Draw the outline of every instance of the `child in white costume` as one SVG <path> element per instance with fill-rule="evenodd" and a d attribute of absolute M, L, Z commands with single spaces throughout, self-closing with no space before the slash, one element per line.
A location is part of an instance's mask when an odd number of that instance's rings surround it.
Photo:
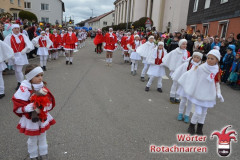
<path fill-rule="evenodd" d="M 177 81 L 183 74 L 191 69 L 193 69 L 201 64 L 201 60 L 203 56 L 203 54 L 199 52 L 194 52 L 192 58 L 190 58 L 190 60 L 184 63 L 175 70 L 171 77 L 174 80 L 172 81 Z M 183 115 L 186 104 L 188 104 L 187 105 L 184 117 L 184 122 L 187 123 L 189 122 L 189 117 L 192 106 L 192 105 L 191 101 L 188 101 L 186 97 L 181 97 L 181 101 L 179 105 L 179 111 L 178 120 L 181 121 L 183 120 Z M 182 87 L 179 87 L 177 93 L 182 90 Z"/>
<path fill-rule="evenodd" d="M 21 33 L 20 32 L 20 26 L 17 24 L 13 24 L 12 27 L 12 34 L 9 34 L 4 40 L 4 42 L 12 48 L 14 52 L 14 59 L 9 59 L 8 63 L 10 66 L 14 66 L 15 74 L 16 78 L 18 82 L 16 89 L 17 90 L 20 85 L 20 84 L 24 79 L 23 73 L 22 72 L 23 66 L 29 63 L 27 57 L 27 53 L 34 49 L 34 47 L 32 43 L 29 39 L 28 37 Z"/>
<path fill-rule="evenodd" d="M 152 55 L 151 54 L 152 59 L 150 63 L 148 60 L 147 58 L 148 63 L 149 63 L 151 64 L 149 68 L 147 73 L 149 76 L 150 77 L 145 89 L 145 91 L 149 91 L 150 86 L 151 86 L 153 81 L 156 77 L 158 78 L 158 82 L 157 91 L 161 93 L 162 91 L 162 76 L 165 76 L 165 68 L 162 64 L 162 60 L 165 55 L 167 55 L 167 51 L 164 48 L 164 44 L 163 42 L 159 42 L 158 45 L 159 46 L 155 48 Z"/>
<path fill-rule="evenodd" d="M 136 50 L 141 44 L 140 37 L 137 35 L 135 35 L 134 38 L 135 40 L 131 43 L 127 45 L 128 49 L 129 49 L 129 53 L 131 53 L 130 58 L 132 63 L 131 66 L 131 73 L 134 77 L 135 76 L 137 71 L 138 65 L 138 61 L 142 60 L 141 59 L 141 57 L 136 51 Z"/>
<path fill-rule="evenodd" d="M 42 31 L 40 36 L 37 37 L 32 40 L 33 44 L 38 48 L 37 55 L 41 56 L 40 57 L 40 66 L 44 69 L 42 70 L 46 71 L 46 67 L 48 56 L 49 55 L 48 52 L 49 49 L 53 44 L 49 37 L 47 37 L 45 31 Z"/>
<path fill-rule="evenodd" d="M 223 101 L 224 103 L 223 95 L 222 97 L 219 81 L 220 83 L 220 71 L 218 63 L 219 63 L 220 59 L 220 53 L 218 50 L 214 49 L 208 53 L 207 57 L 207 61 L 203 64 L 196 68 L 184 73 L 178 81 L 178 82 L 181 86 L 183 88 L 183 92 L 179 93 L 181 97 L 185 97 L 194 104 L 195 104 L 195 111 L 191 119 L 191 122 L 188 129 L 188 133 L 193 134 L 203 135 L 202 129 L 204 124 L 207 113 L 207 109 L 209 108 L 213 108 L 216 103 L 216 97 L 218 97 L 222 103 Z M 198 122 L 197 129 L 196 133 L 195 131 L 195 126 Z"/>
<path fill-rule="evenodd" d="M 50 127 L 56 123 L 56 122 L 49 112 L 55 107 L 55 98 L 47 87 L 45 82 L 43 82 L 43 72 L 42 68 L 36 65 L 26 65 L 25 75 L 26 79 L 22 82 L 20 87 L 14 95 L 12 99 L 14 105 L 13 107 L 13 111 L 17 116 L 21 117 L 17 127 L 20 133 L 23 133 L 29 137 L 27 142 L 28 146 L 28 150 L 31 159 L 36 159 L 47 160 L 48 146 L 46 136 L 46 132 Z"/>
<path fill-rule="evenodd" d="M 3 78 L 2 73 L 7 67 L 7 66 L 4 61 L 9 59 L 14 58 L 14 53 L 11 47 L 10 48 L 7 44 L 0 40 L 0 99 L 4 97 L 5 96 L 4 87 L 4 82 Z"/>
<path fill-rule="evenodd" d="M 149 58 L 147 57 L 151 56 L 152 53 L 155 46 L 154 43 L 154 36 L 150 36 L 148 39 L 148 42 L 144 43 L 144 44 L 137 48 L 136 52 L 139 53 L 140 56 L 143 57 L 143 61 L 142 62 L 144 65 L 144 67 L 141 74 L 141 81 L 143 81 L 144 83 L 145 79 L 145 75 L 150 65 L 150 64 L 147 63 L 146 58 Z"/>
<path fill-rule="evenodd" d="M 170 72 L 170 77 L 176 69 L 182 64 L 187 61 L 188 55 L 188 53 L 186 49 L 187 45 L 187 40 L 185 39 L 181 39 L 179 42 L 179 47 L 172 51 L 166 56 L 164 57 L 163 62 L 165 66 L 169 68 Z M 173 82 L 170 93 L 170 102 L 173 103 L 180 103 L 179 95 L 176 94 L 177 88 L 178 88 L 178 84 L 177 81 L 173 81 Z"/>

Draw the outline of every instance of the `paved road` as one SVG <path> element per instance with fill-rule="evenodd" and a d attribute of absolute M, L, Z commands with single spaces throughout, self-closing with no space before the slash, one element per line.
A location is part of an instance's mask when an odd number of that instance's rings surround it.
<path fill-rule="evenodd" d="M 104 59 L 104 54 L 98 56 L 94 52 L 94 47 L 88 39 L 87 46 L 76 53 L 73 66 L 65 66 L 65 60 L 62 56 L 59 60 L 48 63 L 48 70 L 45 74 L 45 79 L 56 98 L 57 105 L 51 113 L 58 123 L 50 129 L 47 134 L 49 146 L 49 160 L 56 160 L 155 160 L 159 159 L 168 160 L 176 159 L 180 160 L 205 159 L 218 160 L 219 158 L 216 152 L 216 137 L 213 141 L 209 139 L 210 134 L 215 130 L 220 130 L 225 126 L 231 124 L 236 131 L 239 132 L 240 108 L 239 91 L 235 91 L 222 84 L 222 91 L 225 99 L 225 103 L 218 103 L 214 108 L 209 110 L 204 128 L 204 132 L 207 136 L 207 142 L 199 143 L 184 143 L 177 142 L 176 134 L 181 133 L 186 133 L 188 125 L 182 122 L 178 122 L 176 119 L 178 112 L 178 106 L 169 103 L 169 93 L 172 81 L 168 79 L 163 79 L 163 93 L 156 92 L 156 81 L 152 86 L 150 92 L 146 93 L 144 90 L 146 83 L 141 83 L 138 70 L 138 75 L 134 77 L 130 75 L 130 65 L 124 64 L 119 50 L 115 53 L 112 67 L 105 66 Z M 1 107 L 0 108 L 0 160 L 24 160 L 27 156 L 27 137 L 18 133 L 16 126 L 19 120 L 12 112 L 11 96 L 14 94 L 15 78 L 12 74 L 4 76 L 6 88 L 6 97 L 0 100 Z M 149 145 L 151 144 L 171 146 L 175 144 L 185 146 L 183 145 L 208 146 L 208 153 L 203 154 L 166 154 L 168 153 L 153 154 L 149 153 Z M 240 155 L 239 149 L 240 147 L 239 143 L 232 143 L 232 156 L 228 159 L 239 159 Z M 33 63 L 38 63 L 37 59 L 30 62 Z"/>

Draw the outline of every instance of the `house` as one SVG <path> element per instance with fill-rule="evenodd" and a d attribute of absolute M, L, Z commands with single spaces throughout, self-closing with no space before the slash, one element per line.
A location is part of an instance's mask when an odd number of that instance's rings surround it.
<path fill-rule="evenodd" d="M 186 28 L 187 15 L 188 7 L 189 0 L 117 0 L 114 2 L 115 8 L 115 24 L 117 25 L 121 23 L 134 22 L 138 20 L 143 17 L 148 17 L 152 19 L 154 24 L 153 25 L 156 29 L 157 31 L 166 32 L 164 31 L 170 32 L 179 31 Z"/>
<path fill-rule="evenodd" d="M 65 7 L 63 2 L 61 1 L 63 0 L 25 0 L 24 3 L 25 10 L 34 13 L 37 17 L 39 21 L 39 22 L 43 22 L 48 23 L 55 24 L 57 23 L 62 25 L 63 19 L 63 12 L 65 12 Z"/>
<path fill-rule="evenodd" d="M 79 27 L 84 27 L 84 26 L 88 28 L 89 28 L 89 21 L 93 19 L 93 18 L 97 18 L 95 17 L 92 18 L 91 16 L 90 18 L 80 22 L 75 25 Z"/>
<path fill-rule="evenodd" d="M 223 38 L 227 38 L 230 33 L 234 33 L 236 38 L 236 34 L 240 33 L 240 5 L 239 0 L 190 0 L 189 5 L 187 24 L 187 26 L 188 30 L 192 30 L 193 32 L 197 30 L 200 30 L 203 35 L 208 36 L 206 35 L 213 36 L 217 35 Z"/>
<path fill-rule="evenodd" d="M 22 10 L 24 10 L 24 0 L 0 0 L 0 13 L 9 13 L 13 16 L 13 20 L 15 20 L 19 18 L 19 12 Z"/>
<path fill-rule="evenodd" d="M 99 16 L 94 18 L 89 21 L 88 22 L 90 28 L 91 26 L 93 30 L 102 29 L 103 27 L 110 26 L 114 25 L 114 16 L 115 18 L 114 10 L 113 9 L 112 11 L 105 13 Z"/>

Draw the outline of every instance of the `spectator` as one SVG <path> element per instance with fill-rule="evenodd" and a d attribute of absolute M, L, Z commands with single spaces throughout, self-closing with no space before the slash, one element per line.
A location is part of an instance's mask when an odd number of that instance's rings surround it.
<path fill-rule="evenodd" d="M 234 38 L 234 33 L 230 33 L 229 36 L 230 37 L 232 38 L 232 42 L 235 43 L 236 40 Z"/>
<path fill-rule="evenodd" d="M 233 63 L 234 58 L 233 51 L 234 50 L 232 46 L 230 46 L 227 48 L 227 52 L 226 55 L 223 60 L 223 70 L 224 74 L 222 76 L 222 82 L 226 83 L 228 78 L 230 74 L 230 69 Z"/>
<path fill-rule="evenodd" d="M 34 34 L 35 30 L 35 26 L 33 26 L 29 28 L 27 32 L 28 32 L 28 34 L 30 41 L 35 37 Z M 35 54 L 36 54 L 37 50 L 36 46 L 35 49 L 28 53 L 28 57 L 29 59 L 34 58 L 36 58 L 32 55 Z"/>
<path fill-rule="evenodd" d="M 194 42 L 193 51 L 198 51 L 202 44 L 203 44 L 202 40 L 200 36 L 198 36 L 197 39 L 198 40 Z"/>
<path fill-rule="evenodd" d="M 228 45 L 229 45 L 227 40 L 223 41 L 222 41 L 220 48 L 220 52 L 221 56 L 220 64 L 221 68 L 224 66 L 222 66 L 223 64 L 223 57 L 225 56 Z"/>
<path fill-rule="evenodd" d="M 237 52 L 240 48 L 240 32 L 237 36 L 237 41 L 235 42 L 236 46 L 236 50 Z"/>
<path fill-rule="evenodd" d="M 209 39 L 208 38 L 204 38 L 202 47 L 200 47 L 201 52 L 203 53 L 203 57 L 202 60 L 203 62 L 206 61 L 206 56 L 211 49 L 210 42 L 209 44 Z"/>
<path fill-rule="evenodd" d="M 27 36 L 29 39 L 28 31 L 27 33 L 28 29 L 28 26 L 26 25 L 24 25 L 23 30 L 23 34 Z"/>
<path fill-rule="evenodd" d="M 4 40 L 3 31 L 4 27 L 3 29 L 4 25 L 4 24 L 1 20 L 0 23 L 0 40 L 4 41 L 2 40 Z"/>
<path fill-rule="evenodd" d="M 219 46 L 219 49 L 221 45 L 220 40 L 221 39 L 217 36 L 215 36 L 214 39 L 214 41 L 211 45 L 211 49 L 215 48 L 213 47 L 215 46 Z"/>
<path fill-rule="evenodd" d="M 168 49 L 168 52 L 170 52 L 178 47 L 179 39 L 176 35 L 171 42 Z"/>
<path fill-rule="evenodd" d="M 232 65 L 231 72 L 231 73 L 228 80 L 230 83 L 230 85 L 236 88 L 237 87 L 237 83 L 239 79 L 240 81 L 240 53 L 239 51 L 236 55 Z"/>

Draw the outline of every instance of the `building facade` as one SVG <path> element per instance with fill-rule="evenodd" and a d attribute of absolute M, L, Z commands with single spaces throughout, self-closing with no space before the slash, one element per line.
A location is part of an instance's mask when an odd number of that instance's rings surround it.
<path fill-rule="evenodd" d="M 89 21 L 88 22 L 89 27 L 92 27 L 92 30 L 102 29 L 103 27 L 110 26 L 114 25 L 114 21 L 115 13 L 114 11 L 110 11 L 110 12 L 104 14 L 92 19 Z"/>
<path fill-rule="evenodd" d="M 182 29 L 186 29 L 187 14 L 188 8 L 189 0 L 117 0 L 114 2 L 115 8 L 115 24 L 123 23 L 132 22 L 136 21 L 143 17 L 148 17 L 152 19 L 157 31 L 166 32 L 164 31 L 170 32 L 179 31 Z"/>
<path fill-rule="evenodd" d="M 24 10 L 24 0 L 0 0 L 0 13 L 6 12 L 11 14 L 13 16 L 13 20 L 15 20 L 19 18 L 19 12 L 22 10 Z"/>
<path fill-rule="evenodd" d="M 187 24 L 188 26 L 187 25 L 188 30 L 192 30 L 193 32 L 197 30 L 200 30 L 203 35 L 208 36 L 213 36 L 217 35 L 221 37 L 222 38 L 227 38 L 230 33 L 234 33 L 236 38 L 236 34 L 240 33 L 240 1 L 238 0 L 190 0 L 189 5 Z"/>
<path fill-rule="evenodd" d="M 37 17 L 39 22 L 43 22 L 48 23 L 55 24 L 57 23 L 62 25 L 63 19 L 63 12 L 65 12 L 65 10 L 64 3 L 61 1 L 63 0 L 25 0 L 24 5 L 25 10 L 33 13 L 36 14 Z"/>

